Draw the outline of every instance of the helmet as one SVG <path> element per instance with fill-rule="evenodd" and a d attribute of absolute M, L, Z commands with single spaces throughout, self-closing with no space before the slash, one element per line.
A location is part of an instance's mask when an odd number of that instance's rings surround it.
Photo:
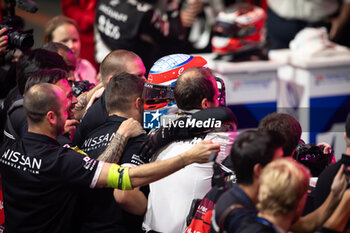
<path fill-rule="evenodd" d="M 176 113 L 178 109 L 175 102 L 173 90 L 176 80 L 184 70 L 194 67 L 202 67 L 208 62 L 202 57 L 183 54 L 173 54 L 161 58 L 155 62 L 150 71 L 148 77 L 148 81 L 145 85 L 142 96 L 144 100 L 144 128 L 159 128 L 161 125 L 161 116 Z"/>
<path fill-rule="evenodd" d="M 238 53 L 253 49 L 260 47 L 265 38 L 263 31 L 266 17 L 266 13 L 262 8 L 245 3 L 240 4 L 235 4 L 226 8 L 218 14 L 216 21 L 213 27 L 213 37 L 211 43 L 213 52 L 214 52 L 220 55 Z"/>

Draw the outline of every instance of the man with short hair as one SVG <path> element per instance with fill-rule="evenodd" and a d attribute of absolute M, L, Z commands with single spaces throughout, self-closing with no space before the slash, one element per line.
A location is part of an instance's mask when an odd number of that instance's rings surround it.
<path fill-rule="evenodd" d="M 192 68 L 185 71 L 177 80 L 175 84 L 174 93 L 177 105 L 179 108 L 185 111 L 190 111 L 194 109 L 202 109 L 219 106 L 219 101 L 218 99 L 220 94 L 217 85 L 215 78 L 210 72 L 208 68 Z"/>
<path fill-rule="evenodd" d="M 172 173 L 194 162 L 202 163 L 207 161 L 210 153 L 218 151 L 219 145 L 208 142 L 204 142 L 174 158 L 163 161 L 130 168 L 124 168 L 114 164 L 94 160 L 70 149 L 60 146 L 55 139 L 63 131 L 65 122 L 67 118 L 68 102 L 65 94 L 62 89 L 52 84 L 45 83 L 36 85 L 27 92 L 24 98 L 24 107 L 28 120 L 28 133 L 24 138 L 18 141 L 8 141 L 1 146 L 0 153 L 0 171 L 2 175 L 2 182 L 6 220 L 5 227 L 8 232 L 73 232 L 73 214 L 77 197 L 77 193 L 81 187 L 99 188 L 106 187 L 128 190 L 154 181 Z M 144 132 L 137 121 L 130 119 L 125 122 L 124 126 L 119 128 L 110 144 L 100 157 L 109 157 L 120 156 L 121 147 L 124 143 L 119 144 L 121 138 L 127 139 Z"/>
<path fill-rule="evenodd" d="M 298 121 L 294 118 L 288 114 L 282 113 L 271 113 L 264 117 L 259 123 L 258 129 L 262 131 L 272 131 L 279 132 L 285 138 L 286 142 L 283 148 L 284 156 L 293 156 L 295 149 L 299 142 L 301 136 L 302 130 L 300 125 Z"/>
<path fill-rule="evenodd" d="M 94 232 L 98 233 L 107 232 L 128 232 L 132 233 L 141 232 L 141 225 L 144 214 L 147 208 L 147 194 L 136 188 L 130 191 L 114 190 L 114 197 L 113 190 L 89 190 L 83 193 L 80 201 L 84 206 L 89 201 L 88 211 L 84 210 L 80 215 L 86 215 L 83 219 L 83 227 L 81 232 Z M 128 118 L 133 118 L 142 124 L 143 107 L 142 92 L 144 88 L 145 79 L 134 75 L 123 72 L 112 77 L 107 84 L 105 91 L 105 100 L 106 106 L 109 116 L 106 121 L 87 135 L 80 149 L 88 154 L 91 158 L 96 159 L 105 149 L 108 145 L 114 134 L 122 123 Z M 125 167 L 134 167 L 148 162 L 141 159 L 139 155 L 139 149 L 141 145 L 146 139 L 146 134 L 142 134 L 129 140 L 122 155 L 119 160 L 118 164 Z M 115 160 L 104 160 L 108 162 L 117 163 Z"/>
<path fill-rule="evenodd" d="M 184 232 L 186 228 L 186 217 L 189 213 L 192 201 L 195 199 L 201 199 L 211 189 L 211 180 L 213 173 L 213 162 L 202 164 L 203 165 L 195 164 L 185 169 L 157 182 L 150 184 L 150 193 L 148 199 L 148 206 L 143 225 L 146 231 L 151 231 L 173 233 Z M 190 116 L 198 112 L 208 110 L 219 106 L 219 101 L 218 99 L 220 95 L 215 78 L 208 68 L 200 67 L 194 67 L 184 71 L 176 81 L 174 89 L 174 96 L 179 110 L 179 114 L 173 117 Z M 175 141 L 167 145 L 156 152 L 154 159 L 160 161 L 171 157 L 191 147 L 195 144 L 203 140 L 212 140 L 220 143 L 221 147 L 220 151 L 216 158 L 216 162 L 220 163 L 225 159 L 229 152 L 235 136 L 234 127 L 234 119 L 230 118 L 227 122 L 223 123 L 212 131 L 184 140 L 176 138 Z M 206 120 L 215 120 L 215 115 L 208 111 Z"/>
<path fill-rule="evenodd" d="M 132 52 L 125 50 L 115 50 L 108 54 L 104 59 L 100 66 L 100 70 L 103 86 L 105 89 L 113 75 L 116 75 L 125 72 L 144 78 L 145 73 L 146 71 L 142 61 L 139 56 Z M 73 144 L 79 147 L 81 147 L 85 139 L 87 134 L 96 128 L 101 124 L 105 122 L 108 117 L 108 113 L 105 106 L 105 96 L 103 93 L 102 96 L 94 102 L 92 106 L 88 109 L 82 119 L 80 124 L 75 133 L 73 140 Z M 88 104 L 88 93 L 81 95 L 78 102 L 75 107 L 75 111 L 80 111 L 83 109 L 85 109 Z"/>
<path fill-rule="evenodd" d="M 237 232 L 242 233 L 269 233 L 288 232 L 291 226 L 301 215 L 305 205 L 310 176 L 308 169 L 291 158 L 280 158 L 269 163 L 262 171 L 259 181 L 259 191 L 257 207 L 259 211 L 257 217 L 253 218 L 249 218 L 241 224 Z"/>
<path fill-rule="evenodd" d="M 216 204 L 215 210 L 213 214 L 212 223 L 210 232 L 219 232 L 219 230 L 225 230 L 228 232 L 234 232 L 239 226 L 244 219 L 253 215 L 256 214 L 255 204 L 257 201 L 257 196 L 259 188 L 259 177 L 263 167 L 273 160 L 283 156 L 282 146 L 284 145 L 284 140 L 277 134 L 269 132 L 249 131 L 245 131 L 238 135 L 232 147 L 230 154 L 234 171 L 238 182 L 231 188 L 221 195 Z M 224 213 L 229 206 L 238 204 L 244 207 L 233 211 L 228 216 L 224 216 Z"/>

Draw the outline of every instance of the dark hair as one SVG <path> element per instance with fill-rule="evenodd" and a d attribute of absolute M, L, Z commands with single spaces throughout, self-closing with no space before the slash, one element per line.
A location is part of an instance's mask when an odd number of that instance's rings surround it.
<path fill-rule="evenodd" d="M 30 76 L 26 83 L 24 93 L 25 93 L 33 86 L 40 83 L 49 83 L 54 84 L 58 82 L 59 80 L 63 79 L 67 79 L 67 72 L 61 69 L 54 68 L 56 69 L 47 69 L 41 70 L 37 72 Z"/>
<path fill-rule="evenodd" d="M 247 185 L 252 184 L 253 180 L 254 173 L 253 169 L 256 164 L 261 164 L 263 167 L 273 160 L 276 149 L 283 146 L 284 142 L 283 137 L 280 136 L 280 134 L 273 132 L 262 132 L 250 130 L 249 131 L 245 131 L 239 134 L 235 141 L 230 152 L 233 167 L 238 183 Z"/>
<path fill-rule="evenodd" d="M 49 43 L 45 43 L 41 48 L 46 50 L 58 53 L 60 49 L 61 50 L 68 52 L 73 53 L 72 50 L 65 45 L 61 43 L 55 42 L 47 42 Z"/>
<path fill-rule="evenodd" d="M 35 49 L 30 51 L 26 51 L 16 64 L 16 79 L 17 85 L 21 94 L 23 95 L 27 79 L 33 74 L 42 69 L 48 69 L 57 68 L 62 69 L 68 72 L 68 68 L 65 62 L 62 57 L 58 54 L 44 49 Z"/>
<path fill-rule="evenodd" d="M 119 74 L 126 71 L 126 66 L 127 62 L 133 59 L 140 59 L 138 55 L 130 51 L 124 50 L 117 50 L 110 52 L 103 60 L 100 66 L 101 79 L 105 87 L 107 85 L 108 79 L 109 76 Z"/>
<path fill-rule="evenodd" d="M 174 90 L 174 96 L 178 107 L 183 110 L 200 109 L 203 98 L 207 98 L 210 102 L 214 100 L 215 90 L 216 92 L 213 82 L 216 82 L 214 77 L 208 68 L 200 67 L 195 67 L 184 71 L 179 77 L 176 82 Z"/>
<path fill-rule="evenodd" d="M 45 118 L 46 114 L 50 111 L 59 112 L 61 105 L 60 101 L 55 90 L 57 88 L 62 91 L 58 86 L 52 84 L 46 83 L 41 83 L 36 85 L 35 85 L 29 89 L 24 97 L 23 108 L 28 120 L 28 122 L 33 123 L 39 123 Z"/>
<path fill-rule="evenodd" d="M 271 113 L 263 118 L 260 122 L 258 128 L 261 131 L 270 131 L 279 132 L 284 138 L 286 142 L 285 146 L 283 148 L 284 156 L 292 156 L 292 154 L 299 142 L 301 136 L 302 130 L 300 125 L 298 121 L 290 115 L 282 113 Z"/>
<path fill-rule="evenodd" d="M 113 76 L 107 86 L 105 92 L 105 97 L 106 107 L 108 112 L 115 111 L 122 111 L 124 112 L 130 110 L 130 105 L 137 97 L 141 97 L 143 90 L 145 82 L 143 78 L 127 73 L 123 72 Z"/>

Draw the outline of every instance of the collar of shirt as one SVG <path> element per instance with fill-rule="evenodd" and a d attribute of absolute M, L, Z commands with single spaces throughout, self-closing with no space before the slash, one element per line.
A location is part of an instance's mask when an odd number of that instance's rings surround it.
<path fill-rule="evenodd" d="M 61 145 L 57 142 L 58 141 L 54 139 L 45 135 L 41 134 L 40 134 L 29 132 L 28 131 L 24 138 L 24 140 L 28 139 L 30 140 L 43 142 L 49 144 L 53 144 L 59 146 Z"/>
<path fill-rule="evenodd" d="M 256 211 L 255 205 L 254 204 L 247 194 L 240 188 L 238 184 L 234 184 L 232 188 L 231 190 L 230 188 L 231 193 L 235 196 L 239 198 L 242 202 L 243 206 L 248 209 L 250 209 Z"/>

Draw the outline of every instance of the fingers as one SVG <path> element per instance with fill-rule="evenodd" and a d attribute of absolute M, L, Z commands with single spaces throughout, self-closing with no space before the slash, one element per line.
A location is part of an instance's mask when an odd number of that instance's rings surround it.
<path fill-rule="evenodd" d="M 188 151 L 190 156 L 192 157 L 192 162 L 201 163 L 205 163 L 209 161 L 209 156 L 210 156 L 212 152 L 218 152 L 220 149 L 220 144 L 211 142 L 212 141 L 201 141 L 195 145 Z"/>
<path fill-rule="evenodd" d="M 0 54 L 4 53 L 6 49 L 8 42 L 8 36 L 6 35 L 1 36 L 2 34 L 6 32 L 6 28 L 2 28 L 0 31 Z"/>
<path fill-rule="evenodd" d="M 75 119 L 70 119 L 66 121 L 69 121 L 69 125 L 73 125 L 77 126 L 81 123 L 77 120 Z"/>
<path fill-rule="evenodd" d="M 336 175 L 334 179 L 335 180 L 341 183 L 347 182 L 346 181 L 346 175 L 344 170 L 345 168 L 344 164 L 342 164 Z"/>
<path fill-rule="evenodd" d="M 320 142 L 322 143 L 318 143 L 317 146 L 322 146 L 324 147 L 323 152 L 325 154 L 330 154 L 332 152 L 332 148 L 331 145 L 325 142 Z"/>
<path fill-rule="evenodd" d="M 212 141 L 208 140 L 204 141 L 202 141 L 197 144 L 203 144 L 208 146 L 208 149 L 215 151 L 218 151 L 216 152 L 220 151 L 220 144 L 218 143 L 213 143 Z"/>
<path fill-rule="evenodd" d="M 89 103 L 87 105 L 86 110 L 86 112 L 88 108 L 89 109 L 95 101 L 97 99 L 101 97 L 104 91 L 104 87 L 103 87 L 99 89 L 95 91 L 95 92 L 91 97 Z"/>
<path fill-rule="evenodd" d="M 1 36 L 0 39 L 0 47 L 3 47 L 7 45 L 8 41 L 8 37 L 6 34 L 5 36 Z"/>
<path fill-rule="evenodd" d="M 6 32 L 7 29 L 6 28 L 2 28 L 0 31 L 0 35 L 1 35 L 5 32 Z"/>
<path fill-rule="evenodd" d="M 342 164 L 335 177 L 332 183 L 331 188 L 332 192 L 334 192 L 340 199 L 346 188 L 348 183 L 347 178 L 347 176 L 345 172 L 345 169 L 348 169 L 343 165 L 345 164 Z"/>
<path fill-rule="evenodd" d="M 64 128 L 66 134 L 67 133 L 72 132 L 73 130 L 75 131 L 77 127 L 80 123 L 80 122 L 74 119 L 70 119 L 66 120 Z"/>

